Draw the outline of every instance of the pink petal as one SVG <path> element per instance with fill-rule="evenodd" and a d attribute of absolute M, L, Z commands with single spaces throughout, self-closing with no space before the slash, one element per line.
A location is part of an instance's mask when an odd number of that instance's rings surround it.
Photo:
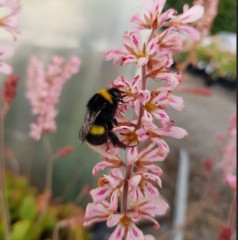
<path fill-rule="evenodd" d="M 108 196 L 109 196 L 113 189 L 111 188 L 107 185 L 108 186 L 99 187 L 90 191 L 90 193 L 94 202 L 97 203 L 101 202 Z"/>
<path fill-rule="evenodd" d="M 110 236 L 108 240 L 122 240 L 124 236 L 125 232 L 125 227 L 121 224 L 119 224 Z"/>
<path fill-rule="evenodd" d="M 139 184 L 141 180 L 142 176 L 141 178 L 141 175 L 137 175 L 133 176 L 129 181 L 129 184 L 131 188 L 136 188 Z"/>
<path fill-rule="evenodd" d="M 158 176 L 161 176 L 163 172 L 161 168 L 156 165 L 152 164 L 148 165 L 146 165 L 145 168 L 149 170 Z"/>
<path fill-rule="evenodd" d="M 204 12 L 204 7 L 200 5 L 197 5 L 192 7 L 186 11 L 180 16 L 179 17 L 181 22 L 185 23 L 189 23 L 194 22 L 201 18 L 203 16 Z"/>
<path fill-rule="evenodd" d="M 182 98 L 177 96 L 172 95 L 170 100 L 169 105 L 170 105 L 174 108 L 179 111 L 183 110 L 184 106 L 184 103 Z"/>
<path fill-rule="evenodd" d="M 112 227 L 118 224 L 120 220 L 122 217 L 122 215 L 120 214 L 112 214 L 112 216 L 111 214 L 107 220 L 107 225 L 108 227 Z"/>
<path fill-rule="evenodd" d="M 143 90 L 141 91 L 140 92 L 139 99 L 142 104 L 145 105 L 147 101 L 148 102 L 150 100 L 151 96 L 151 92 L 148 90 Z"/>
<path fill-rule="evenodd" d="M 8 75 L 12 74 L 13 70 L 12 71 L 12 67 L 7 64 L 0 62 L 0 72 L 4 73 L 4 74 Z"/>
<path fill-rule="evenodd" d="M 170 133 L 169 131 L 169 135 L 167 135 L 175 138 L 180 139 L 188 135 L 187 131 L 185 129 L 178 127 L 172 127 Z"/>
<path fill-rule="evenodd" d="M 135 147 L 132 147 L 128 149 L 127 154 L 128 163 L 131 164 L 133 164 L 137 159 L 138 153 L 138 149 L 135 145 Z"/>
<path fill-rule="evenodd" d="M 179 26 L 179 30 L 190 37 L 195 41 L 201 40 L 200 39 L 200 32 L 194 28 L 190 26 L 185 25 L 180 27 Z"/>
<path fill-rule="evenodd" d="M 147 44 L 146 48 L 146 52 L 150 53 L 148 54 L 151 55 L 152 55 L 156 52 L 157 46 L 155 38 L 151 38 L 153 39 Z"/>
<path fill-rule="evenodd" d="M 2 45 L 0 48 L 0 59 L 4 59 L 10 57 L 14 54 L 15 50 L 14 46 L 12 45 Z"/>
<path fill-rule="evenodd" d="M 144 191 L 146 197 L 150 199 L 157 197 L 159 194 L 158 189 L 148 182 L 146 182 L 143 187 Z"/>
<path fill-rule="evenodd" d="M 169 206 L 168 205 L 161 197 L 156 198 L 158 199 L 154 199 L 151 201 L 149 201 L 145 204 L 141 206 L 141 209 L 146 213 L 152 216 L 152 217 L 164 215 L 166 212 Z"/>
<path fill-rule="evenodd" d="M 155 109 L 152 113 L 152 114 L 156 119 L 160 120 L 162 124 L 165 124 L 169 122 L 169 117 L 165 111 L 159 109 Z"/>
<path fill-rule="evenodd" d="M 92 171 L 93 176 L 96 176 L 97 175 L 99 171 L 103 170 L 108 167 L 112 167 L 113 165 L 113 164 L 106 161 L 102 161 L 102 162 L 97 163 L 94 167 Z"/>
<path fill-rule="evenodd" d="M 142 231 L 133 223 L 131 223 L 128 230 L 128 235 L 134 240 L 144 240 L 144 236 Z"/>

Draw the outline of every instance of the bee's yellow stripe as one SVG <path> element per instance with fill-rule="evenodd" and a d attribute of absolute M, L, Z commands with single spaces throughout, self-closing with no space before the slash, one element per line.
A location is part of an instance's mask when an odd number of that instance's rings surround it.
<path fill-rule="evenodd" d="M 90 134 L 95 135 L 102 135 L 105 133 L 105 129 L 104 126 L 97 125 L 93 125 L 90 131 Z"/>
<path fill-rule="evenodd" d="M 113 103 L 111 95 L 108 91 L 107 89 L 102 89 L 97 93 L 99 94 L 105 99 L 112 104 Z"/>

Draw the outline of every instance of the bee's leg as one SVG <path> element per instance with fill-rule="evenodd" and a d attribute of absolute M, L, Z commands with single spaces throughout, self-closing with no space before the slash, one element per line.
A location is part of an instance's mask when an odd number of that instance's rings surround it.
<path fill-rule="evenodd" d="M 110 140 L 114 146 L 117 146 L 121 148 L 126 148 L 126 145 L 119 140 L 119 139 L 113 132 L 109 131 L 108 132 L 108 136 Z"/>
<path fill-rule="evenodd" d="M 115 126 L 118 126 L 118 122 L 117 122 L 116 118 L 112 118 L 114 119 L 112 121 Z"/>

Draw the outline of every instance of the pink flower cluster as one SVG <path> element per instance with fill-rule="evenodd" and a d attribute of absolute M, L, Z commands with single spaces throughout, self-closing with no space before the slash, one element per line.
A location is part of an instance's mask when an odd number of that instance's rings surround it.
<path fill-rule="evenodd" d="M 78 72 L 80 68 L 81 60 L 77 57 L 72 57 L 68 61 L 62 57 L 56 56 L 52 58 L 52 59 L 46 70 L 42 64 L 36 57 L 32 57 L 29 64 L 28 69 L 27 89 L 26 96 L 29 101 L 32 108 L 32 114 L 37 117 L 36 122 L 30 125 L 30 135 L 33 139 L 38 140 L 41 138 L 44 133 L 52 132 L 56 130 L 56 125 L 55 118 L 58 112 L 55 106 L 58 103 L 61 92 L 65 82 L 69 80 L 72 76 Z"/>
<path fill-rule="evenodd" d="M 236 144 L 237 144 L 236 140 L 237 134 L 237 127 L 236 123 L 237 119 L 236 113 L 234 113 L 230 116 L 229 123 L 229 127 L 228 132 L 226 137 L 225 146 L 222 150 L 223 154 L 223 157 L 221 161 L 221 168 L 224 174 L 225 180 L 231 188 L 231 189 L 235 191 L 236 189 L 236 159 L 237 161 L 236 152 L 237 149 Z"/>
<path fill-rule="evenodd" d="M 7 10 L 7 14 L 3 16 L 0 15 L 0 29 L 2 28 L 11 34 L 14 40 L 18 37 L 16 36 L 20 34 L 19 21 L 19 15 L 21 8 L 20 1 L 14 0 L 5 0 L 0 2 L 0 11 L 2 8 Z M 12 68 L 7 64 L 2 62 L 3 59 L 7 58 L 12 56 L 14 52 L 14 46 L 10 44 L 7 44 L 0 46 L 0 72 L 4 73 L 4 74 L 8 75 L 12 74 Z"/>
<path fill-rule="evenodd" d="M 203 13 L 203 7 L 197 6 L 189 8 L 185 4 L 183 13 L 179 14 L 173 9 L 162 12 L 166 0 L 146 0 L 144 11 L 141 15 L 134 15 L 131 20 L 135 25 L 134 30 L 123 35 L 124 42 L 122 48 L 110 50 L 105 55 L 105 60 L 113 60 L 114 64 L 118 62 L 122 65 L 134 62 L 141 70 L 141 74 L 129 80 L 122 76 L 111 82 L 112 86 L 117 88 L 122 92 L 123 102 L 119 107 L 116 117 L 118 124 L 113 130 L 118 133 L 121 141 L 128 146 L 125 158 L 121 156 L 119 150 L 108 143 L 106 147 L 97 151 L 103 156 L 103 160 L 93 167 L 93 175 L 97 175 L 100 170 L 109 169 L 109 174 L 105 174 L 98 180 L 98 187 L 90 192 L 93 202 L 87 205 L 85 219 L 85 225 L 101 221 L 106 221 L 108 227 L 116 227 L 108 240 L 132 240 L 156 239 L 150 235 L 145 236 L 138 226 L 141 221 L 150 220 L 158 230 L 159 224 L 156 220 L 157 216 L 164 215 L 168 209 L 168 205 L 160 194 L 158 188 L 162 186 L 161 180 L 162 170 L 157 164 L 165 159 L 169 152 L 169 147 L 163 138 L 167 136 L 178 138 L 182 138 L 187 135 L 186 130 L 175 126 L 173 121 L 171 121 L 166 111 L 170 106 L 180 111 L 184 107 L 182 98 L 176 96 L 172 93 L 181 83 L 181 72 L 171 72 L 171 66 L 173 62 L 172 53 L 181 51 L 183 39 L 187 36 L 196 40 L 200 38 L 198 31 L 187 24 L 200 18 Z M 152 90 L 148 88 L 147 81 L 159 81 L 158 87 Z M 134 112 L 134 116 L 131 120 L 127 116 Z"/>

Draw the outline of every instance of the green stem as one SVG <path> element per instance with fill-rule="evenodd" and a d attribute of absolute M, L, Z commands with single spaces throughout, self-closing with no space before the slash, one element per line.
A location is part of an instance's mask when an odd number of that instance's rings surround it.
<path fill-rule="evenodd" d="M 53 170 L 54 158 L 52 157 L 53 155 L 53 151 L 49 141 L 47 137 L 48 136 L 44 136 L 44 140 L 45 146 L 47 153 L 47 154 L 49 158 L 47 162 L 46 177 L 45 191 L 51 194 L 52 194 L 52 186 Z"/>
<path fill-rule="evenodd" d="M 4 155 L 5 150 L 4 143 L 4 119 L 5 115 L 3 110 L 1 113 L 0 111 L 0 198 L 2 209 L 2 218 L 4 223 L 4 227 L 5 231 L 4 232 L 4 239 L 6 240 L 10 240 L 10 216 L 7 199 L 6 198 L 6 190 L 5 171 L 5 162 Z"/>

